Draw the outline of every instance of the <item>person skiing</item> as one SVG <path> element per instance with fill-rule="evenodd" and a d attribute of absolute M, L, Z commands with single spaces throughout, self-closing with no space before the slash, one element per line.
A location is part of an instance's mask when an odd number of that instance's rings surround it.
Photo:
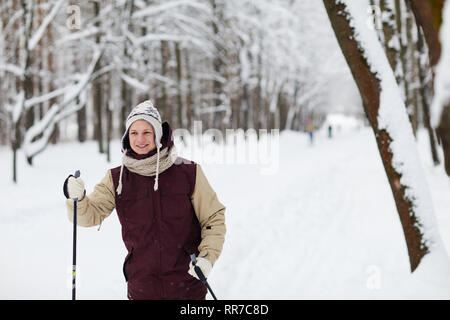
<path fill-rule="evenodd" d="M 69 220 L 73 222 L 73 199 L 78 198 L 77 224 L 86 227 L 101 225 L 102 222 L 115 208 L 122 228 L 122 237 L 128 253 L 124 260 L 123 271 L 127 285 L 127 299 L 206 299 L 207 288 L 198 278 L 190 259 L 191 254 L 197 255 L 197 264 L 206 278 L 221 253 L 226 232 L 225 219 L 225 208 L 210 185 L 200 165 L 194 162 L 177 156 L 171 129 L 167 121 L 162 123 L 160 114 L 149 99 L 135 106 L 126 120 L 126 129 L 121 141 L 123 154 L 121 166 L 110 169 L 91 194 L 86 195 L 83 179 L 70 176 L 65 180 L 63 189 L 65 194 Z"/>
<path fill-rule="evenodd" d="M 314 136 L 313 138 L 315 128 L 312 122 L 312 120 L 311 118 L 307 118 L 307 125 L 306 129 L 308 133 L 310 139 L 310 143 L 312 146 L 314 138 Z"/>

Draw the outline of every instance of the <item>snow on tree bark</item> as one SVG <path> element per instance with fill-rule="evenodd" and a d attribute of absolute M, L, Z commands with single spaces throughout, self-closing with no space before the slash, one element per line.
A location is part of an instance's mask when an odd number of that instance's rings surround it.
<path fill-rule="evenodd" d="M 341 0 L 323 0 L 327 13 L 339 44 L 349 66 L 360 92 L 367 117 L 373 129 L 378 147 L 389 182 L 402 226 L 406 242 L 409 257 L 411 273 L 417 268 L 425 256 L 434 250 L 441 248 L 441 242 L 434 216 L 431 200 L 414 141 L 412 129 L 400 91 L 386 56 L 374 30 L 367 27 L 366 8 L 368 4 L 363 1 L 353 2 Z"/>

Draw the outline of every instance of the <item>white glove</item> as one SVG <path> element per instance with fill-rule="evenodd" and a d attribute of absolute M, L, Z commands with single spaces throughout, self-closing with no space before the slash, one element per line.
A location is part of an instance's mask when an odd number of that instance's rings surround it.
<path fill-rule="evenodd" d="M 68 178 L 67 186 L 67 190 L 69 197 L 69 198 L 73 199 L 78 198 L 78 200 L 82 200 L 84 196 L 85 190 L 85 185 L 83 181 L 80 177 L 76 178 L 72 176 Z"/>
<path fill-rule="evenodd" d="M 208 276 L 212 268 L 212 264 L 211 263 L 208 259 L 200 257 L 197 257 L 197 261 L 196 266 L 198 266 L 201 270 L 206 278 L 208 278 Z M 190 275 L 200 280 L 196 273 L 194 269 L 194 266 L 191 261 L 189 266 L 190 268 L 188 272 Z"/>

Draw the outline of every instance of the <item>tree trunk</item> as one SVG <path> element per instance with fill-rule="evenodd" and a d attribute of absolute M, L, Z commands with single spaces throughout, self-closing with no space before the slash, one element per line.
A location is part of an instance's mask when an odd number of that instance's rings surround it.
<path fill-rule="evenodd" d="M 407 15 L 403 8 L 402 4 L 399 0 L 395 0 L 396 21 L 397 29 L 397 36 L 399 40 L 400 51 L 399 52 L 400 59 L 402 72 L 400 78 L 400 85 L 403 90 L 404 99 L 406 107 L 413 130 L 415 135 L 415 130 L 414 121 L 413 117 L 414 113 L 412 109 L 410 98 L 410 83 L 408 77 L 409 72 L 408 55 L 408 43 L 402 40 L 405 33 L 407 33 L 407 23 L 404 24 L 404 19 L 405 21 L 409 18 L 404 16 L 404 14 Z"/>
<path fill-rule="evenodd" d="M 216 108 L 220 107 L 223 103 L 221 96 L 223 93 L 223 87 L 222 83 L 218 78 L 223 76 L 223 64 L 222 57 L 225 56 L 225 49 L 223 45 L 219 41 L 221 38 L 221 36 L 219 28 L 219 24 L 223 24 L 223 5 L 222 0 L 210 0 L 210 4 L 211 6 L 214 19 L 212 21 L 212 27 L 215 40 L 214 41 L 214 45 L 215 49 L 214 53 L 213 64 L 214 75 L 215 79 L 213 81 L 213 104 Z M 222 128 L 222 117 L 223 112 L 217 110 L 212 113 L 212 124 L 215 128 L 220 129 Z"/>
<path fill-rule="evenodd" d="M 447 175 L 450 176 L 450 103 L 448 101 L 438 101 L 435 103 L 439 104 L 442 109 L 441 114 L 435 116 L 438 117 L 436 131 L 436 135 L 442 146 L 444 154 L 444 164 Z M 440 57 L 441 49 L 437 32 L 438 32 L 443 19 L 444 8 L 444 0 L 430 0 L 431 10 L 430 8 L 431 18 L 427 14 L 427 18 L 434 22 L 433 23 L 433 28 L 429 26 L 431 21 L 424 19 L 423 24 L 427 26 L 429 37 L 434 45 L 435 51 L 439 50 L 439 54 L 434 54 Z M 444 87 L 440 93 L 436 96 L 444 95 L 448 100 L 448 82 L 446 86 L 444 82 Z M 447 66 L 450 58 L 448 50 L 441 59 L 446 59 Z M 448 42 L 448 34 L 441 40 Z M 445 6 L 450 5 L 447 0 Z M 425 33 L 425 38 L 428 44 L 427 36 Z M 448 15 L 444 19 L 450 19 Z M 426 29 L 422 26 L 424 33 Z M 444 77 L 441 81 L 446 81 Z M 422 5 L 426 6 L 428 2 Z M 449 21 L 445 22 L 449 24 Z M 449 72 L 447 70 L 443 72 Z M 434 89 L 434 82 L 433 87 Z"/>
<path fill-rule="evenodd" d="M 429 51 L 429 57 L 431 66 L 434 67 L 439 60 L 441 52 L 441 48 L 438 34 L 437 30 L 433 22 L 433 16 L 431 8 L 429 1 L 419 0 L 407 0 L 410 4 L 415 17 L 417 22 L 421 27 L 423 31 L 426 43 L 427 43 Z"/>
<path fill-rule="evenodd" d="M 24 72 L 24 76 L 19 83 L 20 92 L 17 99 L 17 103 L 20 103 L 20 110 L 19 116 L 15 119 L 13 118 L 12 124 L 13 128 L 11 145 L 13 152 L 13 182 L 17 184 L 17 151 L 21 146 L 23 137 L 21 133 L 23 113 L 25 113 L 25 101 L 32 97 L 32 91 L 33 89 L 31 77 L 31 54 L 28 47 L 29 39 L 31 34 L 33 17 L 34 3 L 33 1 L 28 2 L 21 0 L 21 6 L 23 11 L 22 20 L 22 26 L 24 41 L 23 40 L 24 61 L 23 68 Z"/>
<path fill-rule="evenodd" d="M 182 98 L 184 89 L 183 86 L 182 61 L 180 45 L 177 41 L 175 44 L 175 52 L 177 68 L 176 67 L 177 81 L 177 119 L 177 127 L 181 127 L 186 128 L 187 124 L 186 117 L 186 111 L 184 107 Z"/>
<path fill-rule="evenodd" d="M 256 86 L 253 91 L 254 91 L 254 98 L 252 99 L 251 110 L 251 124 L 249 124 L 249 127 L 255 129 L 258 133 L 261 128 L 260 115 L 263 111 L 262 86 L 262 72 L 263 67 L 262 62 L 263 40 L 263 35 L 259 32 L 258 37 L 259 50 L 256 57 L 257 69 L 257 82 Z"/>
<path fill-rule="evenodd" d="M 404 61 L 405 63 L 405 71 L 404 75 L 405 79 L 405 84 L 407 84 L 407 90 L 405 93 L 405 101 L 408 113 L 413 130 L 415 136 L 417 136 L 418 122 L 417 105 L 417 99 L 415 99 L 415 93 L 416 91 L 415 86 L 416 82 L 415 65 L 414 53 L 416 52 L 416 45 L 412 35 L 413 23 L 413 19 L 411 11 L 409 7 L 409 3 L 406 3 L 405 18 L 405 32 L 406 36 L 405 53 Z"/>
<path fill-rule="evenodd" d="M 384 17 L 382 21 L 383 32 L 384 36 L 384 44 L 387 57 L 393 71 L 396 76 L 397 83 L 401 83 L 398 78 L 397 67 L 397 63 L 399 58 L 398 51 L 395 46 L 392 42 L 396 31 L 394 27 L 395 22 L 395 18 L 394 9 L 389 5 L 391 2 L 388 3 L 387 0 L 380 0 L 380 9 Z"/>
<path fill-rule="evenodd" d="M 56 70 L 54 60 L 53 50 L 49 48 L 53 43 L 54 39 L 51 25 L 47 29 L 45 40 L 46 38 L 46 48 L 47 56 L 46 54 L 47 64 L 47 68 L 50 74 L 56 74 Z M 51 142 L 55 144 L 58 143 L 60 136 L 60 128 L 58 122 L 55 125 L 54 131 L 52 134 Z M 52 92 L 55 88 L 53 77 L 48 80 L 48 89 L 47 87 L 48 92 Z M 51 98 L 48 102 L 45 108 L 46 112 L 51 106 L 57 102 L 57 97 Z"/>
<path fill-rule="evenodd" d="M 192 70 L 190 65 L 189 56 L 189 52 L 186 50 L 184 50 L 184 55 L 183 53 L 186 72 L 187 89 L 186 104 L 186 115 L 187 120 L 186 127 L 190 129 L 192 125 L 192 121 L 194 118 L 194 114 L 192 106 L 193 104 L 193 98 L 194 94 L 193 93 L 192 78 L 191 74 Z"/>
<path fill-rule="evenodd" d="M 110 73 L 106 74 L 107 80 L 107 85 L 105 89 L 105 96 L 104 98 L 107 103 L 106 104 L 106 117 L 107 121 L 106 126 L 106 144 L 107 162 L 111 162 L 111 144 L 113 127 L 112 116 L 114 103 L 111 100 L 111 93 L 112 81 Z"/>
<path fill-rule="evenodd" d="M 241 109 L 242 114 L 241 119 L 242 119 L 239 124 L 239 127 L 244 128 L 242 129 L 247 130 L 249 127 L 249 111 L 250 107 L 249 98 L 249 85 L 248 83 L 244 83 L 242 87 Z"/>
<path fill-rule="evenodd" d="M 93 89 L 93 101 L 95 113 L 95 121 L 94 136 L 98 143 L 99 151 L 100 153 L 104 153 L 103 125 L 103 117 L 102 110 L 103 112 L 102 85 L 102 77 L 98 77 L 94 82 L 92 87 Z M 94 72 L 99 70 L 98 64 Z"/>
<path fill-rule="evenodd" d="M 448 105 L 443 106 L 442 112 L 440 116 L 440 121 L 436 131 L 437 136 L 441 143 L 444 153 L 444 163 L 446 172 L 449 177 L 450 175 L 450 104 L 446 104 Z"/>
<path fill-rule="evenodd" d="M 86 104 L 76 112 L 77 126 L 77 137 L 78 141 L 82 143 L 88 140 L 88 129 L 87 108 Z M 81 59 L 77 56 L 77 52 L 71 52 L 70 56 L 71 58 L 71 62 L 72 72 L 75 73 L 79 72 L 83 69 L 80 65 L 80 61 Z M 79 31 L 75 28 L 70 30 L 71 33 L 75 33 Z M 80 99 L 78 96 L 75 100 L 75 103 L 78 104 Z M 51 101 L 50 105 L 53 105 L 56 101 L 56 99 Z"/>
<path fill-rule="evenodd" d="M 105 152 L 104 148 L 103 129 L 103 116 L 102 112 L 103 108 L 103 102 L 102 95 L 103 97 L 102 89 L 103 91 L 102 80 L 103 76 L 101 76 L 95 79 L 92 87 L 93 89 L 93 101 L 95 113 L 95 123 L 94 134 L 95 138 L 98 142 L 99 152 L 104 153 Z M 100 10 L 100 4 L 98 1 L 94 1 L 94 13 L 98 20 Z M 95 43 L 100 45 L 100 36 L 98 33 L 95 38 Z M 96 64 L 94 72 L 97 72 L 101 67 L 101 62 Z M 100 20 L 95 22 L 95 25 L 98 29 L 100 26 Z"/>
<path fill-rule="evenodd" d="M 430 109 L 429 96 L 427 88 L 429 89 L 429 86 L 426 82 L 426 69 L 421 60 L 421 58 L 424 54 L 424 47 L 423 38 L 420 27 L 417 24 L 417 36 L 418 40 L 417 42 L 418 56 L 417 63 L 418 67 L 419 83 L 419 92 L 421 100 L 422 109 L 423 117 L 423 123 L 427 130 L 429 138 L 432 157 L 434 165 L 439 165 L 440 162 L 437 151 L 434 131 L 431 124 L 430 113 Z"/>
<path fill-rule="evenodd" d="M 128 115 L 131 110 L 131 103 L 132 105 L 131 96 L 131 89 L 123 79 L 120 81 L 121 85 L 121 89 L 120 122 L 119 129 L 121 135 L 125 133 L 126 127 L 126 120 Z M 127 38 L 123 43 L 123 55 L 124 65 L 128 65 L 131 59 L 130 57 L 131 45 L 130 41 Z M 127 1 L 125 6 L 126 14 L 127 28 L 130 29 L 130 25 L 131 17 L 133 13 L 134 4 L 134 0 L 130 0 L 132 1 Z M 128 70 L 126 68 L 122 68 L 122 73 L 126 75 Z"/>
<path fill-rule="evenodd" d="M 25 45 L 25 58 L 24 79 L 23 81 L 24 99 L 23 103 L 33 97 L 33 90 L 34 92 L 33 84 L 32 63 L 32 54 L 28 47 L 29 39 L 31 35 L 33 29 L 34 11 L 34 1 L 29 1 L 28 6 L 30 23 L 29 21 L 29 29 L 25 31 L 27 33 L 26 38 Z M 35 118 L 34 107 L 27 110 L 26 111 L 24 106 L 23 108 L 25 115 L 25 131 L 29 129 L 34 123 Z M 29 165 L 32 165 L 32 158 L 28 157 L 27 161 Z"/>
<path fill-rule="evenodd" d="M 77 115 L 78 133 L 78 141 L 82 143 L 86 141 L 87 139 L 87 122 L 86 107 L 86 103 L 81 109 L 77 111 Z M 76 101 L 79 102 L 79 98 L 77 98 Z"/>
<path fill-rule="evenodd" d="M 172 109 L 169 105 L 168 102 L 167 85 L 163 80 L 162 84 L 161 94 L 161 98 L 159 103 L 159 107 L 163 110 L 165 118 L 170 122 L 172 126 L 176 126 L 173 122 L 173 114 Z M 164 40 L 161 43 L 161 77 L 168 77 L 168 67 L 170 59 L 170 52 L 169 48 L 168 41 Z"/>
<path fill-rule="evenodd" d="M 377 144 L 392 192 L 403 229 L 408 251 L 411 270 L 412 273 L 417 267 L 422 259 L 429 251 L 424 242 L 423 236 L 418 226 L 421 223 L 416 216 L 416 210 L 414 204 L 406 195 L 407 186 L 402 185 L 401 180 L 401 175 L 395 168 L 393 162 L 393 156 L 391 145 L 393 140 L 388 131 L 379 128 L 378 119 L 378 114 L 380 106 L 380 94 L 381 92 L 380 81 L 370 68 L 365 57 L 363 50 L 357 40 L 354 28 L 350 26 L 349 20 L 347 20 L 346 5 L 343 3 L 336 4 L 336 0 L 323 0 L 327 12 L 332 26 L 339 44 L 357 85 L 361 95 L 365 112 L 374 132 Z"/>

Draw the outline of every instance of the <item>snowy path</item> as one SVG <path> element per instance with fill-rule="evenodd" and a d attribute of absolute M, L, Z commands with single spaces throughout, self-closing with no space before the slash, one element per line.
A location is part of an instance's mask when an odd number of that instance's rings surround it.
<path fill-rule="evenodd" d="M 273 176 L 262 176 L 245 168 L 233 175 L 246 177 L 238 183 L 239 191 L 223 190 L 224 202 L 228 204 L 228 220 L 229 230 L 223 256 L 218 263 L 211 279 L 221 290 L 226 298 L 251 299 L 262 297 L 269 299 L 334 298 L 375 298 L 450 297 L 450 287 L 440 289 L 420 287 L 422 293 L 415 291 L 418 287 L 409 280 L 409 266 L 401 227 L 375 142 L 370 129 L 353 136 L 344 136 L 330 141 L 322 137 L 312 148 L 304 136 L 288 133 L 282 137 L 280 173 Z M 246 194 L 246 199 L 236 203 L 233 197 L 239 194 Z M 448 225 L 449 220 L 447 216 L 443 224 Z M 445 189 L 449 191 L 448 181 Z"/>
<path fill-rule="evenodd" d="M 240 273 L 242 278 L 238 285 L 230 289 L 229 297 L 252 298 L 255 292 L 267 298 L 274 298 L 347 297 L 358 296 L 366 290 L 366 268 L 386 261 L 385 257 L 378 258 L 376 252 L 376 230 L 371 230 L 372 225 L 388 224 L 384 231 L 394 233 L 401 226 L 395 223 L 391 226 L 390 214 L 395 214 L 389 190 L 374 189 L 371 185 L 384 186 L 385 177 L 377 178 L 369 171 L 378 172 L 382 169 L 380 161 L 365 163 L 365 159 L 378 157 L 376 149 L 351 151 L 356 146 L 364 145 L 363 140 L 367 138 L 367 134 L 358 135 L 360 142 L 353 138 L 344 138 L 333 141 L 322 140 L 310 147 L 307 141 L 294 134 L 283 139 L 289 143 L 283 146 L 281 167 L 279 175 L 266 177 L 266 181 L 254 183 L 258 176 L 245 178 L 250 180 L 248 188 L 252 189 L 246 216 L 235 222 L 231 216 L 229 237 L 237 242 L 230 240 L 225 249 L 241 246 L 242 256 L 230 255 L 230 261 L 225 257 L 221 262 L 229 273 L 244 268 Z M 380 221 L 372 221 L 380 202 L 384 204 L 383 211 L 387 207 L 389 211 L 374 217 Z M 403 249 L 400 232 L 398 249 Z M 296 145 L 302 152 L 291 152 Z M 243 266 L 239 263 L 240 258 L 247 263 Z M 240 239 L 247 236 L 245 244 Z M 229 211 L 240 211 L 231 207 Z M 244 277 L 254 274 L 248 280 Z M 224 281 L 223 287 L 230 286 Z M 375 250 L 369 249 L 372 243 Z M 231 228 L 236 223 L 236 230 Z"/>
<path fill-rule="evenodd" d="M 305 135 L 294 133 L 283 133 L 281 137 L 279 171 L 273 175 L 261 175 L 258 165 L 203 165 L 206 174 L 221 200 L 227 207 L 227 234 L 223 253 L 214 268 L 209 281 L 217 296 L 223 299 L 265 299 L 356 298 L 361 299 L 384 298 L 450 298 L 450 286 L 443 284 L 420 283 L 411 279 L 405 246 L 400 224 L 371 130 L 366 129 L 350 134 L 342 134 L 332 140 L 319 136 L 311 147 Z M 70 299 L 68 284 L 70 278 L 71 252 L 71 225 L 67 221 L 61 187 L 65 176 L 75 168 L 80 168 L 89 193 L 111 165 L 96 153 L 96 144 L 89 143 L 84 145 L 69 144 L 53 147 L 36 159 L 35 169 L 27 168 L 23 162 L 19 166 L 20 186 L 13 186 L 3 178 L 0 186 L 5 197 L 0 198 L 0 235 L 0 299 Z M 119 222 L 114 212 L 103 224 L 101 230 L 79 228 L 78 262 L 80 273 L 78 295 L 79 299 L 126 299 L 126 288 L 121 271 L 125 250 L 121 241 Z M 442 169 L 431 167 L 425 135 L 421 135 L 419 146 L 434 202 L 444 241 L 450 248 L 449 182 Z M 11 156 L 9 150 L 0 149 L 0 166 L 9 169 Z M 75 157 L 71 151 L 75 149 L 85 157 Z M 114 155 L 113 164 L 118 163 L 120 155 Z"/>

